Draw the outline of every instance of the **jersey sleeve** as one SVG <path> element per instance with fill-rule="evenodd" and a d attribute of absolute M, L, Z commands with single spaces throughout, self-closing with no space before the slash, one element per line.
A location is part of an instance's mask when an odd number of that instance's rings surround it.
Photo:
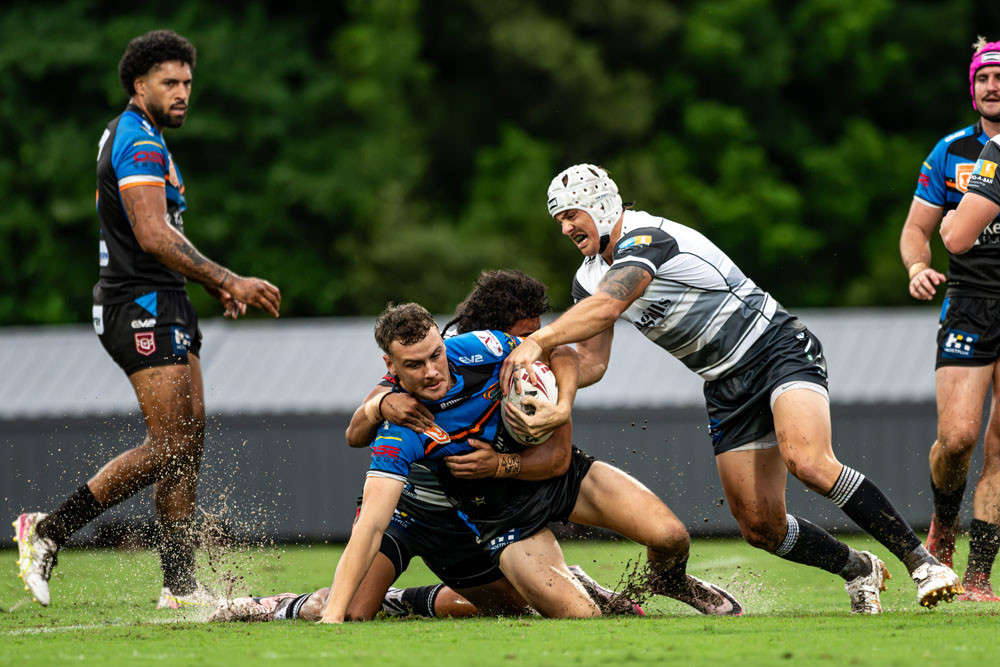
<path fill-rule="evenodd" d="M 118 182 L 119 191 L 138 186 L 147 186 L 166 187 L 169 161 L 167 150 L 161 139 L 139 131 L 132 130 L 119 126 L 119 133 L 116 137 L 112 155 L 112 166 Z"/>
<path fill-rule="evenodd" d="M 367 475 L 386 477 L 405 481 L 409 474 L 411 463 L 424 458 L 423 446 L 418 435 L 410 429 L 386 422 L 379 430 L 370 447 L 371 453 L 371 462 Z"/>
<path fill-rule="evenodd" d="M 447 339 L 446 343 L 449 359 L 462 365 L 473 366 L 479 365 L 494 364 L 505 359 L 515 347 L 520 344 L 521 338 L 502 332 L 494 330 L 484 330 L 471 332 Z"/>
<path fill-rule="evenodd" d="M 1000 205 L 1000 185 L 997 181 L 997 169 L 1000 162 L 1000 146 L 995 139 L 986 144 L 974 168 L 968 184 L 968 192 L 982 196 L 999 205 Z"/>
<path fill-rule="evenodd" d="M 930 205 L 937 207 L 943 207 L 946 203 L 947 190 L 945 181 L 946 177 L 946 161 L 947 143 L 942 138 L 923 162 L 918 177 L 918 183 L 915 193 L 915 197 Z"/>
<path fill-rule="evenodd" d="M 655 276 L 659 267 L 679 252 L 676 240 L 669 234 L 661 229 L 653 228 L 640 228 L 631 231 L 620 238 L 614 249 L 611 269 L 627 266 L 639 266 Z"/>

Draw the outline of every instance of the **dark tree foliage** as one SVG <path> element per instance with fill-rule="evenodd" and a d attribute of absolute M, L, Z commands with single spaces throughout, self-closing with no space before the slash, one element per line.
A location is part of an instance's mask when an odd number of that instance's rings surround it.
<path fill-rule="evenodd" d="M 997 5 L 970 2 L 705 0 L 696 3 L 643 0 L 440 0 L 352 0 L 323 7 L 297 0 L 246 3 L 237 9 L 190 0 L 140 5 L 92 0 L 44 3 L 14 0 L 0 17 L 0 324 L 87 321 L 97 269 L 97 222 L 93 206 L 97 142 L 104 126 L 127 103 L 117 80 L 116 65 L 129 38 L 153 28 L 170 28 L 189 38 L 199 50 L 188 124 L 165 135 L 187 183 L 186 231 L 201 251 L 241 273 L 266 277 L 282 287 L 284 316 L 375 315 L 389 301 L 417 300 L 434 312 L 450 312 L 484 268 L 518 268 L 549 283 L 555 308 L 567 307 L 570 280 L 580 258 L 545 212 L 545 188 L 556 171 L 574 162 L 591 161 L 611 169 L 628 200 L 706 232 L 763 286 L 790 307 L 910 304 L 896 246 L 921 161 L 940 137 L 975 120 L 968 97 L 967 67 L 976 34 L 1000 39 Z M 205 318 L 219 311 L 196 286 L 190 290 Z M 946 265 L 938 242 L 934 265 Z"/>

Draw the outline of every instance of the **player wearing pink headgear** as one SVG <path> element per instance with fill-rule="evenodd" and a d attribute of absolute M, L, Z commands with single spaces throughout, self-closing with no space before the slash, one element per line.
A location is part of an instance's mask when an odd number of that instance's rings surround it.
<path fill-rule="evenodd" d="M 1000 42 L 988 42 L 980 36 L 969 69 L 970 93 L 980 120 L 940 140 L 922 165 L 915 196 L 900 239 L 901 258 L 909 273 L 911 296 L 921 300 L 933 299 L 937 286 L 948 281 L 939 326 L 936 371 L 938 425 L 936 440 L 930 451 L 931 485 L 935 507 L 926 547 L 944 563 L 952 563 L 958 519 L 971 457 L 980 433 L 982 407 L 992 382 L 995 394 L 1000 387 L 1000 238 L 1000 208 L 987 194 L 993 178 L 988 165 L 996 163 L 979 157 L 997 149 L 1000 130 Z M 1000 418 L 995 408 L 991 412 L 984 439 L 985 463 L 975 491 L 969 558 L 961 600 L 1000 602 L 990 586 L 990 572 L 1000 544 Z M 931 268 L 930 240 L 938 224 L 950 255 L 947 277 Z M 967 218 L 973 221 L 960 224 L 953 218 Z M 968 191 L 984 196 L 966 197 Z"/>

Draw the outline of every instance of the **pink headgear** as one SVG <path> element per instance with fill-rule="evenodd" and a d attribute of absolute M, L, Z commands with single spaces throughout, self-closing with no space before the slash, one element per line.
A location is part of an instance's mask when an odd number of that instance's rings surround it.
<path fill-rule="evenodd" d="M 1000 66 L 1000 42 L 991 42 L 986 44 L 976 51 L 971 62 L 969 72 L 970 90 L 973 100 L 973 107 L 978 111 L 975 96 L 974 82 L 977 71 L 981 68 L 987 66 Z"/>

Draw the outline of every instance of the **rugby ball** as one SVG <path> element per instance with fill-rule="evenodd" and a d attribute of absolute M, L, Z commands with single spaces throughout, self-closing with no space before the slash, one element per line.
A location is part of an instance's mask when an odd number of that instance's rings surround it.
<path fill-rule="evenodd" d="M 550 368 L 541 361 L 534 361 L 533 368 L 539 384 L 535 385 L 529 382 L 527 370 L 523 368 L 516 370 L 511 379 L 507 394 L 501 399 L 501 414 L 504 425 L 511 436 L 519 443 L 530 446 L 543 443 L 550 437 L 551 433 L 536 438 L 531 436 L 522 437 L 515 433 L 508 425 L 506 412 L 503 408 L 508 404 L 530 415 L 534 414 L 534 408 L 529 405 L 522 406 L 522 398 L 526 396 L 553 404 L 558 403 L 558 389 L 555 377 Z M 516 393 L 514 389 L 517 380 L 520 380 L 521 393 Z"/>

